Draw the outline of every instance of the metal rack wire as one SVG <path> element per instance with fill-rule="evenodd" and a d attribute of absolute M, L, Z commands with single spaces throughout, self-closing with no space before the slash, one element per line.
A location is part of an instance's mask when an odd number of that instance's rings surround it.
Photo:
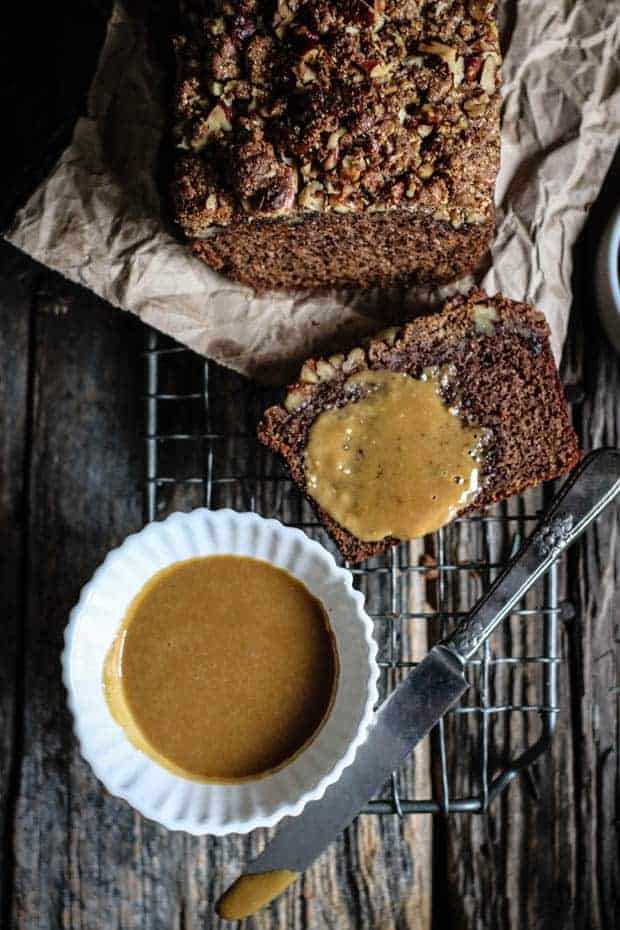
<path fill-rule="evenodd" d="M 555 566 L 466 668 L 471 687 L 458 706 L 443 720 L 367 808 L 365 813 L 483 812 L 509 782 L 547 749 L 553 734 L 557 713 L 557 624 L 559 612 Z M 145 506 L 147 520 L 161 519 L 171 511 L 203 506 L 252 510 L 302 529 L 338 556 L 333 545 L 275 457 L 256 442 L 255 429 L 263 409 L 280 398 L 280 392 L 259 387 L 150 331 L 146 349 L 145 447 L 146 463 Z M 380 697 L 384 698 L 438 637 L 444 636 L 475 603 L 500 570 L 518 541 L 531 530 L 545 493 L 538 491 L 477 516 L 457 521 L 428 538 L 399 545 L 386 554 L 352 568 L 357 586 L 363 591 L 379 647 Z"/>

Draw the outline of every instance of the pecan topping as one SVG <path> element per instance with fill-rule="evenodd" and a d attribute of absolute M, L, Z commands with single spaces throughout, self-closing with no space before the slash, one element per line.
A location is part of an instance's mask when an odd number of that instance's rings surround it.
<path fill-rule="evenodd" d="M 390 209 L 423 210 L 434 216 L 443 210 L 455 227 L 489 213 L 497 158 L 500 54 L 492 0 L 463 0 L 422 4 L 417 0 L 227 0 L 192 0 L 185 33 L 174 40 L 179 68 L 176 92 L 178 146 L 212 165 L 218 180 L 217 204 L 201 210 L 204 226 L 231 210 L 239 218 L 289 215 L 311 211 L 357 212 Z"/>

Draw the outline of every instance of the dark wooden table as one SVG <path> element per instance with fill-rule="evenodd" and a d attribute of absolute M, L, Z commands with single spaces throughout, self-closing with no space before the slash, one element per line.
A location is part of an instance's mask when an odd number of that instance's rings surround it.
<path fill-rule="evenodd" d="M 212 911 L 213 899 L 255 846 L 253 838 L 196 839 L 164 831 L 106 793 L 77 752 L 60 677 L 59 656 L 68 612 L 84 583 L 107 551 L 143 523 L 142 362 L 144 326 L 4 245 L 0 245 L 0 540 L 3 637 L 0 651 L 0 925 L 3 930 L 186 930 L 221 926 Z M 246 922 L 248 927 L 287 930 L 410 930 L 611 928 L 617 925 L 620 883 L 618 832 L 620 822 L 618 580 L 620 554 L 617 511 L 607 513 L 573 550 L 563 570 L 560 687 L 561 714 L 552 750 L 537 762 L 530 777 L 517 779 L 484 816 L 359 818 L 339 846 L 281 904 Z M 563 363 L 565 381 L 574 386 L 573 418 L 585 449 L 620 444 L 620 374 L 618 358 L 600 332 L 591 285 L 594 248 L 617 193 L 620 171 L 617 163 L 576 250 L 573 315 Z M 64 65 L 57 66 L 33 124 L 43 140 L 62 143 L 87 81 L 65 87 Z M 102 4 L 81 3 L 85 21 L 74 20 L 62 36 L 68 48 L 76 48 L 71 29 L 99 41 L 105 20 L 89 13 Z M 18 170 L 9 180 L 4 206 L 9 210 L 20 189 Z M 58 98 L 73 100 L 58 116 Z M 15 116 L 20 133 L 26 116 Z"/>

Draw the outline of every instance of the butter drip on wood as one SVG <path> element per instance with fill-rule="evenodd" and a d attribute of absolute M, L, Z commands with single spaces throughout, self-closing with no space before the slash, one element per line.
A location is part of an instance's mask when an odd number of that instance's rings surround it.
<path fill-rule="evenodd" d="M 274 870 L 262 873 L 243 875 L 236 881 L 220 899 L 216 907 L 216 911 L 220 917 L 230 920 L 241 920 L 267 904 L 274 898 L 279 895 L 297 878 L 299 873 L 287 870 Z"/>
<path fill-rule="evenodd" d="M 478 457 L 484 431 L 469 426 L 440 397 L 438 377 L 428 374 L 417 380 L 405 374 L 383 370 L 366 370 L 350 377 L 345 386 L 352 394 L 351 402 L 322 412 L 311 426 L 305 452 L 305 474 L 308 493 L 339 524 L 362 541 L 373 542 L 391 536 L 400 539 L 414 538 L 432 532 L 451 520 L 457 512 L 472 501 L 478 489 L 479 473 Z"/>
<path fill-rule="evenodd" d="M 334 638 L 323 606 L 296 578 L 269 563 L 249 557 L 220 555 L 194 558 L 174 563 L 154 575 L 134 598 L 107 655 L 103 672 L 103 688 L 111 713 L 133 744 L 163 766 L 181 776 L 201 781 L 232 782 L 257 778 L 284 766 L 314 739 L 330 711 L 338 681 L 338 662 Z"/>

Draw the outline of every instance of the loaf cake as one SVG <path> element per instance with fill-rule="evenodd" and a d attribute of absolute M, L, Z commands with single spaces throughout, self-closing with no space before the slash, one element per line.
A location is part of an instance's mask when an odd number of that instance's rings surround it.
<path fill-rule="evenodd" d="M 488 297 L 482 290 L 473 290 L 469 295 L 450 298 L 441 313 L 417 319 L 401 327 L 385 330 L 347 354 L 306 361 L 297 382 L 291 385 L 282 405 L 268 408 L 258 429 L 259 441 L 283 457 L 294 481 L 314 506 L 322 523 L 346 558 L 354 563 L 377 554 L 398 540 L 391 536 L 370 541 L 358 538 L 318 505 L 309 488 L 305 458 L 312 427 L 325 412 L 358 405 L 361 397 L 354 383 L 360 372 L 394 372 L 415 380 L 437 375 L 437 394 L 462 425 L 477 429 L 484 440 L 478 461 L 479 479 L 475 492 L 453 516 L 477 510 L 570 470 L 580 458 L 577 439 L 570 422 L 560 381 L 550 347 L 548 327 L 542 314 L 529 305 L 512 301 L 502 296 Z M 382 483 L 377 479 L 377 494 Z"/>
<path fill-rule="evenodd" d="M 201 0 L 186 0 L 175 45 L 177 68 L 174 133 L 178 147 L 173 180 L 173 212 L 194 253 L 222 273 L 259 289 L 402 282 L 443 283 L 475 268 L 486 249 L 494 224 L 493 192 L 499 161 L 499 48 L 493 0 Z"/>

